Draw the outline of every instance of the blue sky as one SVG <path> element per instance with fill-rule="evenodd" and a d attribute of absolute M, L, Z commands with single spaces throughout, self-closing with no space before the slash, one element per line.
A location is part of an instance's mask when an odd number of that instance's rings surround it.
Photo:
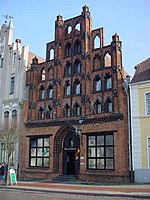
<path fill-rule="evenodd" d="M 30 47 L 30 51 L 40 56 L 45 58 L 45 51 L 46 43 L 54 40 L 54 26 L 57 15 L 62 15 L 64 20 L 80 15 L 82 11 L 82 7 L 85 5 L 89 6 L 90 11 L 92 18 L 93 25 L 93 29 L 104 27 L 105 35 L 105 44 L 111 43 L 112 39 L 112 35 L 116 32 L 118 33 L 122 42 L 123 48 L 122 47 L 123 55 L 123 65 L 128 73 L 133 76 L 134 70 L 134 66 L 149 57 L 150 57 L 150 0 L 74 0 L 56 0 L 58 1 L 50 0 L 26 0 L 22 1 L 16 0 L 0 0 L 0 24 L 4 23 L 4 18 L 1 16 L 7 14 L 14 17 L 13 21 L 14 27 L 14 39 L 19 38 L 22 40 L 22 45 L 27 45 L 28 43 Z"/>

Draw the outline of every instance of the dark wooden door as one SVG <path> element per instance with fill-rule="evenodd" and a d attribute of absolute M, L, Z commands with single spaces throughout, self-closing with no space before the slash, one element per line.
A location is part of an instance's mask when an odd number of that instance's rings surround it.
<path fill-rule="evenodd" d="M 75 152 L 73 151 L 69 151 L 71 152 L 67 152 L 67 174 L 70 175 L 75 175 Z"/>

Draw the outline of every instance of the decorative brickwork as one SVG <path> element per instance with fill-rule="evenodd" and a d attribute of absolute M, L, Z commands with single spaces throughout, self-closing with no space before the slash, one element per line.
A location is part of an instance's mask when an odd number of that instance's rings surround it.
<path fill-rule="evenodd" d="M 105 46 L 104 41 L 104 28 L 92 30 L 92 21 L 88 6 L 84 6 L 81 15 L 64 21 L 61 15 L 57 16 L 55 23 L 55 40 L 46 44 L 46 62 L 40 64 L 35 57 L 31 66 L 31 69 L 27 71 L 27 81 L 26 83 L 29 87 L 29 98 L 24 109 L 24 118 L 26 135 L 31 135 L 27 138 L 23 138 L 20 147 L 21 156 L 20 161 L 20 177 L 32 177 L 31 172 L 33 172 L 33 177 L 44 178 L 43 173 L 49 173 L 48 178 L 64 173 L 71 174 L 75 172 L 78 177 L 83 180 L 101 181 L 108 182 L 129 182 L 128 155 L 128 124 L 127 101 L 125 91 L 123 90 L 122 83 L 124 79 L 124 70 L 122 66 L 122 54 L 121 43 L 118 34 L 112 35 L 112 41 L 109 45 Z M 26 154 L 28 161 L 31 153 L 29 147 L 30 137 L 41 137 L 41 135 L 50 137 L 50 159 L 49 168 L 40 168 L 40 161 L 36 157 L 38 168 L 34 166 L 34 160 L 30 164 L 22 160 L 23 154 Z M 105 140 L 101 145 L 95 138 L 109 138 L 109 134 L 112 139 L 111 148 Z M 76 138 L 71 136 L 75 135 L 79 135 L 80 139 L 79 149 L 74 146 Z M 66 139 L 70 146 L 63 148 L 63 145 Z M 64 166 L 65 162 L 67 166 Z"/>

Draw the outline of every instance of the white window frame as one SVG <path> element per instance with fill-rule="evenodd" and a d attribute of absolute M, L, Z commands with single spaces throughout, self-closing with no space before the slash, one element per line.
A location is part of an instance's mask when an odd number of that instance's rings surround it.
<path fill-rule="evenodd" d="M 148 136 L 147 139 L 147 156 L 148 168 L 150 168 L 150 136 Z"/>
<path fill-rule="evenodd" d="M 150 94 L 150 91 L 149 91 L 144 94 L 145 98 L 145 113 L 148 117 L 150 114 L 150 112 L 148 112 L 147 101 L 146 95 L 149 94 Z"/>

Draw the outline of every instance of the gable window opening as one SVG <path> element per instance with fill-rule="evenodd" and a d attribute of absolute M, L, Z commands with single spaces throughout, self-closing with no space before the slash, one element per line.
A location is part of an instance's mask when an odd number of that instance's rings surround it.
<path fill-rule="evenodd" d="M 15 82 L 15 77 L 12 77 L 10 83 L 10 94 L 14 94 L 14 90 Z"/>
<path fill-rule="evenodd" d="M 54 58 L 54 49 L 52 49 L 54 48 L 50 49 L 50 60 L 53 60 Z"/>
<path fill-rule="evenodd" d="M 30 138 L 30 161 L 29 166 L 32 167 L 42 167 L 47 168 L 49 167 L 50 159 L 50 152 L 49 154 L 50 148 L 49 150 L 50 142 L 49 137 L 44 137 L 42 138 Z"/>
<path fill-rule="evenodd" d="M 71 56 L 71 44 L 69 42 L 66 46 L 66 50 L 65 54 L 66 52 L 65 56 L 68 56 L 66 57 Z"/>
<path fill-rule="evenodd" d="M 45 73 L 45 69 L 44 68 L 41 72 L 41 77 L 42 81 L 45 81 L 45 75 L 46 77 Z"/>

